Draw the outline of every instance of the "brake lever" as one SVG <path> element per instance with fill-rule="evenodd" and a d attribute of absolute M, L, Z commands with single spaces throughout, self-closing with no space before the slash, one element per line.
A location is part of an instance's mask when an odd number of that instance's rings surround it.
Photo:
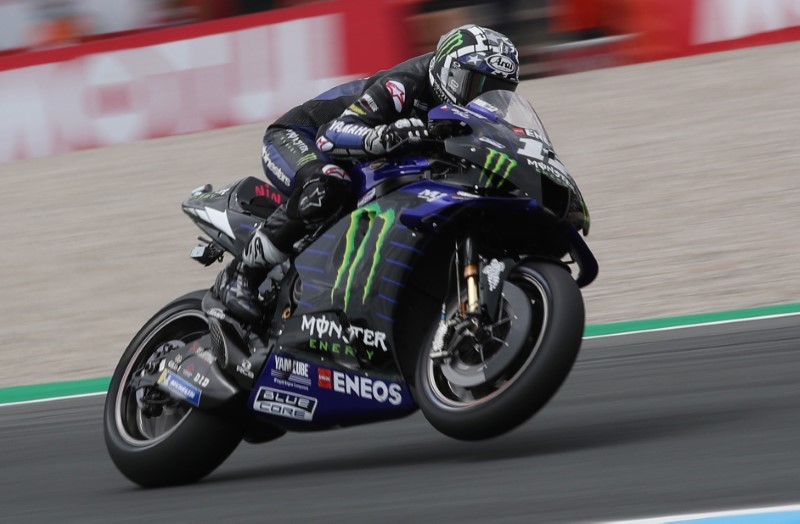
<path fill-rule="evenodd" d="M 388 154 L 398 150 L 399 149 L 408 144 L 414 145 L 418 145 L 427 143 L 429 144 L 440 143 L 443 141 L 440 139 L 427 137 L 426 139 L 422 137 L 415 140 L 411 140 L 410 138 L 404 138 L 393 146 L 387 148 L 386 153 Z"/>
<path fill-rule="evenodd" d="M 386 151 L 387 154 L 391 153 L 399 149 L 404 146 L 404 145 L 410 141 L 408 138 L 404 138 L 394 145 L 387 148 Z"/>

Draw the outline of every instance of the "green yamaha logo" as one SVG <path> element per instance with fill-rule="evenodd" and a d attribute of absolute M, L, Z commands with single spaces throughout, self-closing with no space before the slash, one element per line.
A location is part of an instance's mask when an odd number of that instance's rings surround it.
<path fill-rule="evenodd" d="M 481 171 L 480 180 L 487 176 L 485 187 L 490 188 L 494 182 L 497 188 L 501 187 L 509 175 L 513 168 L 517 166 L 517 161 L 511 158 L 508 154 L 500 152 L 492 148 L 488 148 L 488 153 Z M 495 176 L 501 177 L 495 181 Z"/>
<path fill-rule="evenodd" d="M 352 212 L 350 216 L 350 224 L 345 237 L 346 247 L 331 294 L 332 301 L 335 293 L 343 285 L 344 293 L 344 311 L 348 308 L 351 297 L 351 291 L 358 267 L 364 259 L 371 259 L 365 285 L 363 290 L 361 304 L 365 303 L 366 299 L 370 292 L 381 257 L 381 252 L 387 236 L 395 221 L 395 213 L 394 209 L 381 210 L 380 206 L 374 202 Z M 362 219 L 366 219 L 368 223 L 367 229 L 362 238 L 357 239 Z M 369 249 L 373 250 L 372 256 L 366 255 Z"/>

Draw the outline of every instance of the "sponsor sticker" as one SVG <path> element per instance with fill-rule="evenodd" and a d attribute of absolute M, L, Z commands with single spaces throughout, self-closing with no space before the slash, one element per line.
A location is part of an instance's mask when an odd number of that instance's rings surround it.
<path fill-rule="evenodd" d="M 305 155 L 304 155 L 298 160 L 297 164 L 298 170 L 301 166 L 302 167 L 312 161 L 316 160 L 317 158 L 317 154 L 313 152 L 312 152 Z"/>
<path fill-rule="evenodd" d="M 346 343 L 359 342 L 368 347 L 379 348 L 385 352 L 388 350 L 385 344 L 386 336 L 385 332 L 350 325 L 345 327 L 338 323 L 323 317 L 319 317 L 303 315 L 302 319 L 301 330 L 313 337 L 317 337 L 334 338 Z"/>
<path fill-rule="evenodd" d="M 357 209 L 350 214 L 350 224 L 346 236 L 349 240 L 341 262 L 337 271 L 337 276 L 331 292 L 332 300 L 336 291 L 343 287 L 344 295 L 344 308 L 346 312 L 352 297 L 353 285 L 359 266 L 369 264 L 369 269 L 361 297 L 361 303 L 365 304 L 370 293 L 381 258 L 381 253 L 385 243 L 387 235 L 394 225 L 396 218 L 395 210 L 391 208 L 383 210 L 377 202 L 373 202 L 365 206 Z M 385 335 L 376 331 L 374 335 L 370 330 L 363 330 L 366 345 L 376 347 L 380 344 L 386 352 L 383 342 Z M 358 233 L 361 226 L 362 218 L 366 218 L 369 225 L 363 236 L 359 238 Z M 350 327 L 359 335 L 362 328 Z M 368 250 L 372 252 L 372 256 L 365 256 Z M 349 337 L 348 342 L 354 340 Z M 362 271 L 367 270 L 362 266 Z"/>
<path fill-rule="evenodd" d="M 283 140 L 283 144 L 291 151 L 296 154 L 306 154 L 309 150 L 308 146 L 304 143 L 296 131 L 290 129 L 287 131 Z"/>
<path fill-rule="evenodd" d="M 331 132 L 354 135 L 362 137 L 367 135 L 373 129 L 365 125 L 355 124 L 345 124 L 344 122 L 337 120 L 329 128 L 327 132 L 331 134 Z M 319 148 L 319 140 L 324 137 L 320 137 L 317 142 Z"/>
<path fill-rule="evenodd" d="M 547 176 L 564 186 L 574 191 L 576 190 L 574 183 L 568 175 L 554 165 L 553 158 L 549 163 L 529 158 L 527 160 L 528 165 L 534 168 L 538 172 Z"/>
<path fill-rule="evenodd" d="M 481 179 L 486 178 L 485 188 L 494 186 L 498 188 L 502 186 L 512 170 L 518 165 L 517 160 L 513 159 L 507 154 L 491 148 L 487 148 L 487 156 L 481 172 Z M 498 178 L 494 178 L 497 174 Z"/>
<path fill-rule="evenodd" d="M 511 129 L 513 129 L 514 133 L 519 135 L 523 135 L 534 138 L 543 142 L 545 141 L 541 134 L 534 130 L 515 127 Z"/>
<path fill-rule="evenodd" d="M 283 183 L 288 186 L 292 185 L 291 184 L 291 180 L 277 165 L 272 159 L 269 154 L 267 146 L 263 144 L 262 149 L 262 158 L 267 168 Z"/>
<path fill-rule="evenodd" d="M 170 392 L 183 399 L 195 406 L 199 406 L 201 391 L 196 387 L 170 371 L 165 370 L 160 377 L 158 383 L 164 385 Z"/>
<path fill-rule="evenodd" d="M 349 180 L 349 175 L 342 168 L 337 165 L 333 164 L 328 164 L 322 167 L 322 171 L 324 175 L 333 177 L 342 180 Z"/>
<path fill-rule="evenodd" d="M 284 386 L 307 391 L 311 385 L 311 380 L 309 376 L 309 364 L 305 362 L 282 356 L 275 356 L 271 371 L 271 375 L 277 384 Z"/>
<path fill-rule="evenodd" d="M 372 96 L 368 94 L 364 94 L 361 98 L 362 103 L 372 112 L 377 112 L 378 108 L 377 104 Z"/>
<path fill-rule="evenodd" d="M 318 402 L 316 398 L 300 395 L 292 392 L 275 389 L 267 387 L 260 387 L 253 405 L 253 409 L 260 412 L 296 420 L 310 421 L 313 420 L 314 413 Z"/>
<path fill-rule="evenodd" d="M 447 196 L 447 193 L 433 190 L 426 189 L 421 191 L 421 192 L 417 194 L 418 198 L 422 199 L 428 202 L 431 202 L 440 198 Z"/>
<path fill-rule="evenodd" d="M 211 350 L 203 350 L 196 353 L 197 357 L 209 364 L 215 364 L 216 358 Z"/>
<path fill-rule="evenodd" d="M 254 190 L 256 196 L 267 198 L 271 200 L 277 204 L 281 204 L 283 198 L 281 194 L 276 191 L 273 187 L 268 184 L 263 184 L 255 187 Z M 317 156 L 313 153 L 310 153 L 310 155 Z"/>
<path fill-rule="evenodd" d="M 226 317 L 225 313 L 219 308 L 211 308 L 206 312 L 208 316 L 221 320 L 224 320 Z"/>
<path fill-rule="evenodd" d="M 491 112 L 496 114 L 500 114 L 500 110 L 495 106 L 489 103 L 482 99 L 478 98 L 470 103 L 480 107 L 481 107 Z"/>
<path fill-rule="evenodd" d="M 332 389 L 332 373 L 330 369 L 322 368 L 318 368 L 318 386 L 324 389 Z"/>
<path fill-rule="evenodd" d="M 505 75 L 513 74 L 517 70 L 517 66 L 514 61 L 505 56 L 500 54 L 488 56 L 486 59 L 487 64 L 493 69 Z"/>
<path fill-rule="evenodd" d="M 404 85 L 402 83 L 392 80 L 388 80 L 385 85 L 391 96 L 396 110 L 398 113 L 402 112 L 403 107 L 405 103 L 406 97 L 406 93 Z"/>
<path fill-rule="evenodd" d="M 252 364 L 249 359 L 243 359 L 240 364 L 236 366 L 236 371 L 247 378 L 252 379 L 254 378 L 254 374 L 252 370 Z"/>
<path fill-rule="evenodd" d="M 436 62 L 443 60 L 447 55 L 457 50 L 464 42 L 464 35 L 461 30 L 457 30 L 445 36 L 438 46 L 438 51 L 435 57 Z"/>
<path fill-rule="evenodd" d="M 493 292 L 498 286 L 500 282 L 500 276 L 505 269 L 505 263 L 496 259 L 492 259 L 490 264 L 486 265 L 483 270 L 483 274 L 486 275 L 489 288 L 489 290 Z"/>
<path fill-rule="evenodd" d="M 396 383 L 358 375 L 354 375 L 340 371 L 319 368 L 318 382 L 321 387 L 332 390 L 338 393 L 381 403 L 387 403 L 396 406 L 402 403 L 401 385 Z"/>
<path fill-rule="evenodd" d="M 323 136 L 317 137 L 316 144 L 317 148 L 324 152 L 327 152 L 333 149 L 333 144 L 330 140 Z"/>

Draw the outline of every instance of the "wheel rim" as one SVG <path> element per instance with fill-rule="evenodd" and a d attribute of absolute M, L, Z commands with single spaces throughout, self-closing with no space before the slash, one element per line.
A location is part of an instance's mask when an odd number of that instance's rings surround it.
<path fill-rule="evenodd" d="M 512 284 L 509 280 L 505 284 L 506 288 L 517 288 L 524 295 L 531 313 L 520 315 L 520 311 L 515 312 L 504 291 L 502 311 L 498 325 L 507 317 L 509 326 L 506 336 L 516 329 L 529 329 L 529 334 L 525 339 L 526 348 L 518 357 L 510 361 L 498 378 L 469 387 L 460 386 L 448 380 L 445 366 L 453 366 L 452 362 L 444 363 L 428 358 L 426 375 L 431 397 L 441 408 L 454 411 L 470 409 L 496 398 L 515 383 L 533 361 L 541 345 L 550 318 L 550 308 L 545 287 L 539 279 L 526 273 L 517 275 L 518 279 Z M 493 348 L 489 347 L 487 352 L 496 356 L 502 351 L 501 342 L 497 342 L 497 347 Z M 448 321 L 457 313 L 457 306 L 453 306 L 447 314 Z M 526 316 L 531 320 L 529 326 L 520 325 Z M 474 364 L 486 366 L 489 360 Z M 463 362 L 458 365 L 469 366 L 469 362 Z"/>
<path fill-rule="evenodd" d="M 158 324 L 137 347 L 124 370 L 116 396 L 114 412 L 116 426 L 119 434 L 128 444 L 138 447 L 147 447 L 164 440 L 184 422 L 192 411 L 191 407 L 177 401 L 166 404 L 160 415 L 147 417 L 137 405 L 136 392 L 130 385 L 132 379 L 141 369 L 144 364 L 157 349 L 167 342 L 187 343 L 208 333 L 208 324 L 205 315 L 200 311 L 181 311 L 170 316 Z"/>

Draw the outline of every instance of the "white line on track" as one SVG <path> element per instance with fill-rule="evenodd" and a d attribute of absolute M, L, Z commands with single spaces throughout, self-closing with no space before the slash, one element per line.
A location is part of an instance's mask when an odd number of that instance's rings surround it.
<path fill-rule="evenodd" d="M 93 393 L 81 394 L 47 398 L 7 403 L 0 404 L 0 408 L 11 406 L 16 406 L 57 401 L 99 396 L 105 396 L 107 392 L 97 392 Z"/>
<path fill-rule="evenodd" d="M 584 337 L 584 340 L 602 338 L 631 335 L 636 334 L 649 333 L 709 326 L 732 324 L 750 321 L 757 321 L 796 316 L 800 315 L 800 312 L 785 313 L 741 318 L 716 321 L 701 322 L 689 324 L 647 329 L 628 331 L 624 332 L 589 336 Z"/>

